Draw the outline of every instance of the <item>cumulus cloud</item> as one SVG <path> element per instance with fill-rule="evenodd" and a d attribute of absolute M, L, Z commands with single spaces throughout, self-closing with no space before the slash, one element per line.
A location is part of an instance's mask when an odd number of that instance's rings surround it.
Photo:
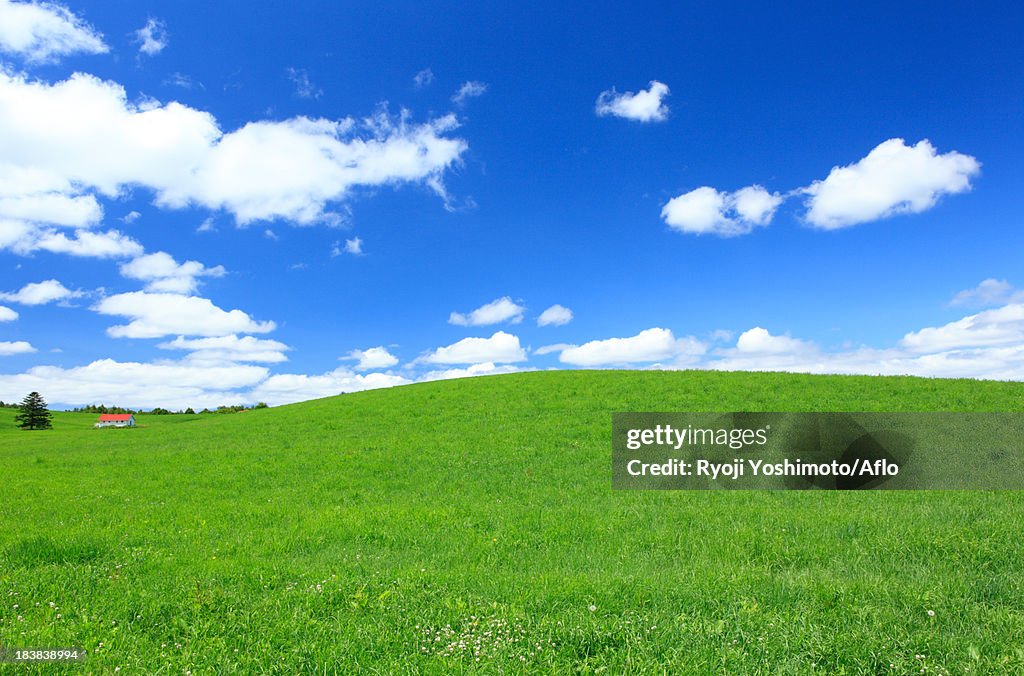
<path fill-rule="evenodd" d="M 661 216 L 669 226 L 682 232 L 697 234 L 711 234 L 724 237 L 729 237 L 750 233 L 755 227 L 767 225 L 772 219 L 777 208 L 784 199 L 779 193 L 770 193 L 760 185 L 752 185 L 730 193 L 722 192 L 707 186 L 701 187 L 673 198 L 664 205 Z"/>
<path fill-rule="evenodd" d="M 155 293 L 136 291 L 105 297 L 94 306 L 93 310 L 101 314 L 125 317 L 132 320 L 128 324 L 109 327 L 106 332 L 112 337 L 143 338 L 158 338 L 171 335 L 216 337 L 236 333 L 266 333 L 276 329 L 273 321 L 257 321 L 241 310 L 235 309 L 226 312 L 206 298 L 165 293 Z"/>
<path fill-rule="evenodd" d="M 641 122 L 660 122 L 667 119 L 669 112 L 669 107 L 662 102 L 670 93 L 669 87 L 663 83 L 656 81 L 651 81 L 647 90 L 641 90 L 636 93 L 631 92 L 619 93 L 613 88 L 602 92 L 598 97 L 596 104 L 595 111 L 598 116 L 613 116 Z"/>
<path fill-rule="evenodd" d="M 759 326 L 740 335 L 736 347 L 716 350 L 698 368 L 744 371 L 780 371 L 818 373 L 881 375 L 910 375 L 928 377 L 979 378 L 1005 380 L 1024 380 L 1024 305 L 1013 304 L 968 316 L 942 326 L 926 328 L 906 334 L 896 346 L 880 349 L 865 347 L 827 351 L 812 342 L 770 333 Z"/>
<path fill-rule="evenodd" d="M 982 281 L 977 287 L 961 291 L 950 300 L 950 306 L 985 307 L 1014 303 L 1024 302 L 1024 291 L 1015 289 L 1013 285 L 1005 280 L 998 280 L 991 277 Z"/>
<path fill-rule="evenodd" d="M 149 18 L 144 26 L 134 32 L 135 42 L 139 44 L 139 51 L 148 56 L 153 56 L 161 52 L 168 45 L 168 36 L 165 23 L 159 19 Z"/>
<path fill-rule="evenodd" d="M 971 188 L 970 179 L 979 173 L 981 165 L 975 158 L 955 151 L 939 154 L 927 139 L 908 147 L 901 137 L 882 142 L 865 157 L 855 163 L 842 167 L 834 167 L 824 180 L 816 181 L 802 191 L 808 195 L 806 219 L 813 226 L 828 230 L 846 227 L 902 213 L 918 213 L 933 207 L 942 196 L 965 192 Z"/>
<path fill-rule="evenodd" d="M 356 374 L 347 369 L 341 368 L 321 375 L 287 374 L 273 375 L 254 388 L 248 395 L 249 401 L 264 401 L 272 405 L 284 404 L 337 395 L 337 394 L 409 384 L 413 381 L 401 376 L 382 373 Z"/>
<path fill-rule="evenodd" d="M 285 344 L 275 340 L 230 334 L 225 336 L 190 339 L 180 335 L 172 341 L 161 343 L 157 347 L 167 350 L 186 350 L 190 352 L 187 358 L 190 362 L 248 362 L 277 363 L 287 361 L 287 356 L 283 353 L 291 348 Z"/>
<path fill-rule="evenodd" d="M 562 351 L 559 358 L 561 362 L 579 366 L 601 366 L 656 362 L 673 359 L 687 359 L 701 354 L 707 349 L 704 344 L 692 337 L 676 338 L 670 329 L 653 328 L 642 331 L 633 337 L 590 341 L 580 346 L 568 347 Z"/>
<path fill-rule="evenodd" d="M 514 365 L 497 365 L 492 362 L 486 362 L 487 363 L 474 364 L 468 367 L 430 371 L 422 375 L 418 380 L 422 382 L 491 375 L 520 372 L 524 370 Z"/>
<path fill-rule="evenodd" d="M 1024 344 L 1024 303 L 1013 303 L 1001 307 L 980 312 L 939 327 L 930 327 L 906 334 L 901 341 L 901 346 L 916 353 L 926 353 L 961 348 Z"/>
<path fill-rule="evenodd" d="M 19 316 L 17 312 L 10 308 L 4 306 L 0 306 L 0 322 L 12 321 L 16 320 Z"/>
<path fill-rule="evenodd" d="M 226 273 L 225 269 L 219 265 L 209 269 L 198 261 L 190 260 L 180 264 L 169 254 L 165 252 L 156 253 L 140 256 L 120 266 L 121 274 L 127 278 L 146 281 L 146 291 L 187 294 L 194 292 L 198 288 L 198 277 L 223 277 Z"/>
<path fill-rule="evenodd" d="M 158 406 L 171 408 L 208 407 L 251 402 L 246 393 L 238 392 L 238 388 L 252 387 L 267 378 L 267 368 L 260 366 L 233 364 L 218 366 L 177 362 L 158 363 L 120 362 L 110 359 L 103 359 L 78 367 L 36 366 L 21 374 L 0 375 L 0 400 L 16 400 L 31 391 L 44 391 L 51 404 L 75 405 L 101 403 L 150 408 Z"/>
<path fill-rule="evenodd" d="M 9 356 L 19 354 L 31 353 L 36 352 L 36 349 L 29 343 L 25 341 L 0 341 L 0 356 Z"/>
<path fill-rule="evenodd" d="M 103 211 L 95 196 L 83 194 L 67 179 L 52 172 L 32 167 L 0 162 L 0 218 L 29 222 L 84 228 L 98 224 L 103 216 Z"/>
<path fill-rule="evenodd" d="M 463 339 L 451 345 L 439 348 L 421 357 L 416 361 L 433 364 L 477 364 L 489 362 L 498 363 L 513 363 L 527 360 L 527 356 L 517 336 L 498 331 L 489 338 L 472 337 Z"/>
<path fill-rule="evenodd" d="M 777 209 L 788 197 L 798 194 L 806 195 L 804 221 L 817 229 L 834 230 L 903 213 L 918 213 L 930 209 L 945 195 L 961 193 L 971 189 L 971 179 L 980 172 L 980 164 L 975 158 L 955 151 L 939 154 L 927 139 L 909 147 L 901 138 L 893 138 L 880 144 L 858 162 L 842 167 L 834 167 L 826 178 L 785 194 L 770 193 L 760 185 L 752 185 L 730 193 L 704 186 L 672 198 L 662 207 L 661 216 L 668 225 L 683 232 L 727 236 L 747 234 L 757 227 L 770 223 Z"/>
<path fill-rule="evenodd" d="M 809 348 L 809 343 L 783 335 L 773 335 L 763 327 L 755 327 L 742 333 L 737 340 L 736 349 L 739 353 L 750 354 L 775 354 L 801 351 Z"/>
<path fill-rule="evenodd" d="M 399 360 L 383 346 L 379 346 L 361 350 L 357 349 L 351 351 L 341 359 L 348 360 L 354 360 L 358 362 L 354 367 L 356 371 L 362 371 L 387 368 L 397 365 Z"/>
<path fill-rule="evenodd" d="M 544 310 L 538 318 L 537 323 L 538 326 L 561 326 L 570 323 L 573 318 L 573 313 L 570 309 L 558 304 L 555 304 Z"/>
<path fill-rule="evenodd" d="M 62 283 L 55 279 L 51 279 L 41 282 L 27 284 L 15 292 L 0 293 L 0 299 L 32 306 L 46 304 L 57 301 L 64 301 L 85 295 L 82 291 L 73 291 L 66 288 Z"/>
<path fill-rule="evenodd" d="M 288 67 L 286 70 L 288 77 L 295 87 L 295 92 L 298 97 L 303 98 L 319 99 L 323 95 L 323 90 L 315 85 L 311 80 L 307 70 Z"/>
<path fill-rule="evenodd" d="M 21 221 L 0 221 L 0 250 L 7 249 L 23 256 L 37 251 L 45 251 L 81 257 L 110 258 L 120 258 L 141 255 L 144 249 L 137 241 L 115 230 L 100 232 L 85 230 L 76 230 L 73 237 L 53 228 L 35 226 Z"/>
<path fill-rule="evenodd" d="M 76 53 L 93 54 L 105 53 L 109 50 L 100 33 L 60 4 L 46 2 L 14 2 L 10 0 L 0 0 L 0 51 L 20 56 L 30 63 L 45 63 L 55 61 L 60 57 Z"/>
<path fill-rule="evenodd" d="M 349 138 L 354 123 L 350 120 L 338 122 L 320 119 L 296 118 L 280 122 L 255 122 L 225 136 L 211 151 L 208 157 L 187 180 L 160 192 L 158 201 L 166 206 L 180 207 L 195 203 L 232 212 L 240 225 L 262 219 L 283 218 L 302 223 L 311 223 L 325 218 L 324 207 L 329 201 L 344 199 L 355 187 L 391 185 L 407 182 L 421 182 L 439 191 L 441 173 L 458 160 L 467 146 L 464 141 L 442 136 L 458 126 L 455 117 L 450 115 L 421 125 L 411 125 L 402 120 L 396 122 L 384 114 L 365 121 L 365 127 L 373 133 L 372 138 Z"/>
<path fill-rule="evenodd" d="M 335 395 L 348 392 L 407 384 L 413 381 L 403 377 L 380 373 L 360 374 L 341 368 L 320 375 L 290 374 L 270 375 L 267 367 L 250 364 L 187 359 L 154 363 L 120 362 L 110 359 L 99 360 L 80 367 L 37 366 L 19 374 L 0 374 L 0 400 L 18 400 L 28 391 L 44 391 L 50 403 L 70 406 L 98 403 L 144 408 L 161 407 L 173 409 L 216 407 L 222 405 L 253 404 L 261 401 L 276 405 Z M 0 342 L 0 355 L 4 348 Z"/>
<path fill-rule="evenodd" d="M 174 102 L 163 104 L 156 101 L 129 102 L 125 90 L 116 83 L 79 73 L 55 84 L 29 80 L 24 76 L 0 71 L 0 134 L 6 141 L 0 149 L 0 173 L 17 175 L 26 188 L 0 194 L 0 205 L 26 216 L 19 200 L 44 200 L 50 223 L 80 225 L 97 221 L 99 211 L 92 193 L 115 198 L 128 186 L 141 186 L 153 190 L 158 205 L 171 208 L 198 206 L 229 211 L 240 225 L 259 220 L 285 219 L 300 223 L 335 222 L 341 218 L 327 206 L 346 200 L 356 188 L 419 183 L 445 197 L 442 174 L 461 159 L 468 143 L 447 135 L 459 126 L 454 114 L 415 125 L 405 111 L 397 118 L 382 111 L 365 119 L 326 120 L 298 117 L 280 121 L 253 122 L 224 134 L 211 114 Z M 35 216 L 23 220 L 34 222 L 42 220 Z"/>
<path fill-rule="evenodd" d="M 476 326 L 489 325 L 504 322 L 509 322 L 515 324 L 521 322 L 523 317 L 524 307 L 512 301 L 510 297 L 506 296 L 495 300 L 480 307 L 466 314 L 455 312 L 450 313 L 449 323 L 461 326 Z"/>
<path fill-rule="evenodd" d="M 451 98 L 452 102 L 458 105 L 463 105 L 467 99 L 483 95 L 487 90 L 487 84 L 479 81 L 467 81 L 461 85 L 458 91 Z"/>

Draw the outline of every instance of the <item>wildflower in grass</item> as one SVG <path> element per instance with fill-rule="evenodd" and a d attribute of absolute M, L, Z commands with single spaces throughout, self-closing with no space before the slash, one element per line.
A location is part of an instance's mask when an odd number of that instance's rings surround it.
<path fill-rule="evenodd" d="M 930 608 L 927 612 L 928 616 L 930 617 L 934 617 L 935 615 L 935 611 L 931 609 Z"/>
<path fill-rule="evenodd" d="M 588 609 L 589 609 L 589 611 L 593 613 L 594 612 L 597 610 L 597 606 L 593 604 L 591 604 Z"/>

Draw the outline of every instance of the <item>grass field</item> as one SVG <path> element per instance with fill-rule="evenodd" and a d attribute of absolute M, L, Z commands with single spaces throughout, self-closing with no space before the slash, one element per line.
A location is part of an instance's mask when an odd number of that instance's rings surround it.
<path fill-rule="evenodd" d="M 141 416 L 135 430 L 92 430 L 93 415 L 56 413 L 52 432 L 19 432 L 10 410 L 0 410 L 0 644 L 9 647 L 82 646 L 90 651 L 86 664 L 38 667 L 44 673 L 339 673 L 565 672 L 602 673 L 1018 673 L 1024 670 L 1024 494 L 1013 492 L 612 492 L 610 485 L 610 413 L 629 410 L 1024 411 L 1024 384 L 889 378 L 752 374 L 579 371 L 521 374 L 422 384 L 229 415 Z"/>

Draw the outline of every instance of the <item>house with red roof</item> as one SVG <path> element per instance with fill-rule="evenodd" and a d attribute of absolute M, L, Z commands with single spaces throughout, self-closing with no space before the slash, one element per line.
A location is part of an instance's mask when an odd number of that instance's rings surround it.
<path fill-rule="evenodd" d="M 100 414 L 98 422 L 94 424 L 94 428 L 113 427 L 134 427 L 136 423 L 133 414 Z"/>

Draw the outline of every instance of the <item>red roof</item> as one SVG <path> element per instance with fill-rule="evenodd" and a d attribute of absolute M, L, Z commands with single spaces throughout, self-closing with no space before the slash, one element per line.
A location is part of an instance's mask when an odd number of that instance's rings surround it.
<path fill-rule="evenodd" d="M 99 418 L 99 422 L 104 422 L 127 421 L 133 417 L 132 414 L 101 414 Z"/>

